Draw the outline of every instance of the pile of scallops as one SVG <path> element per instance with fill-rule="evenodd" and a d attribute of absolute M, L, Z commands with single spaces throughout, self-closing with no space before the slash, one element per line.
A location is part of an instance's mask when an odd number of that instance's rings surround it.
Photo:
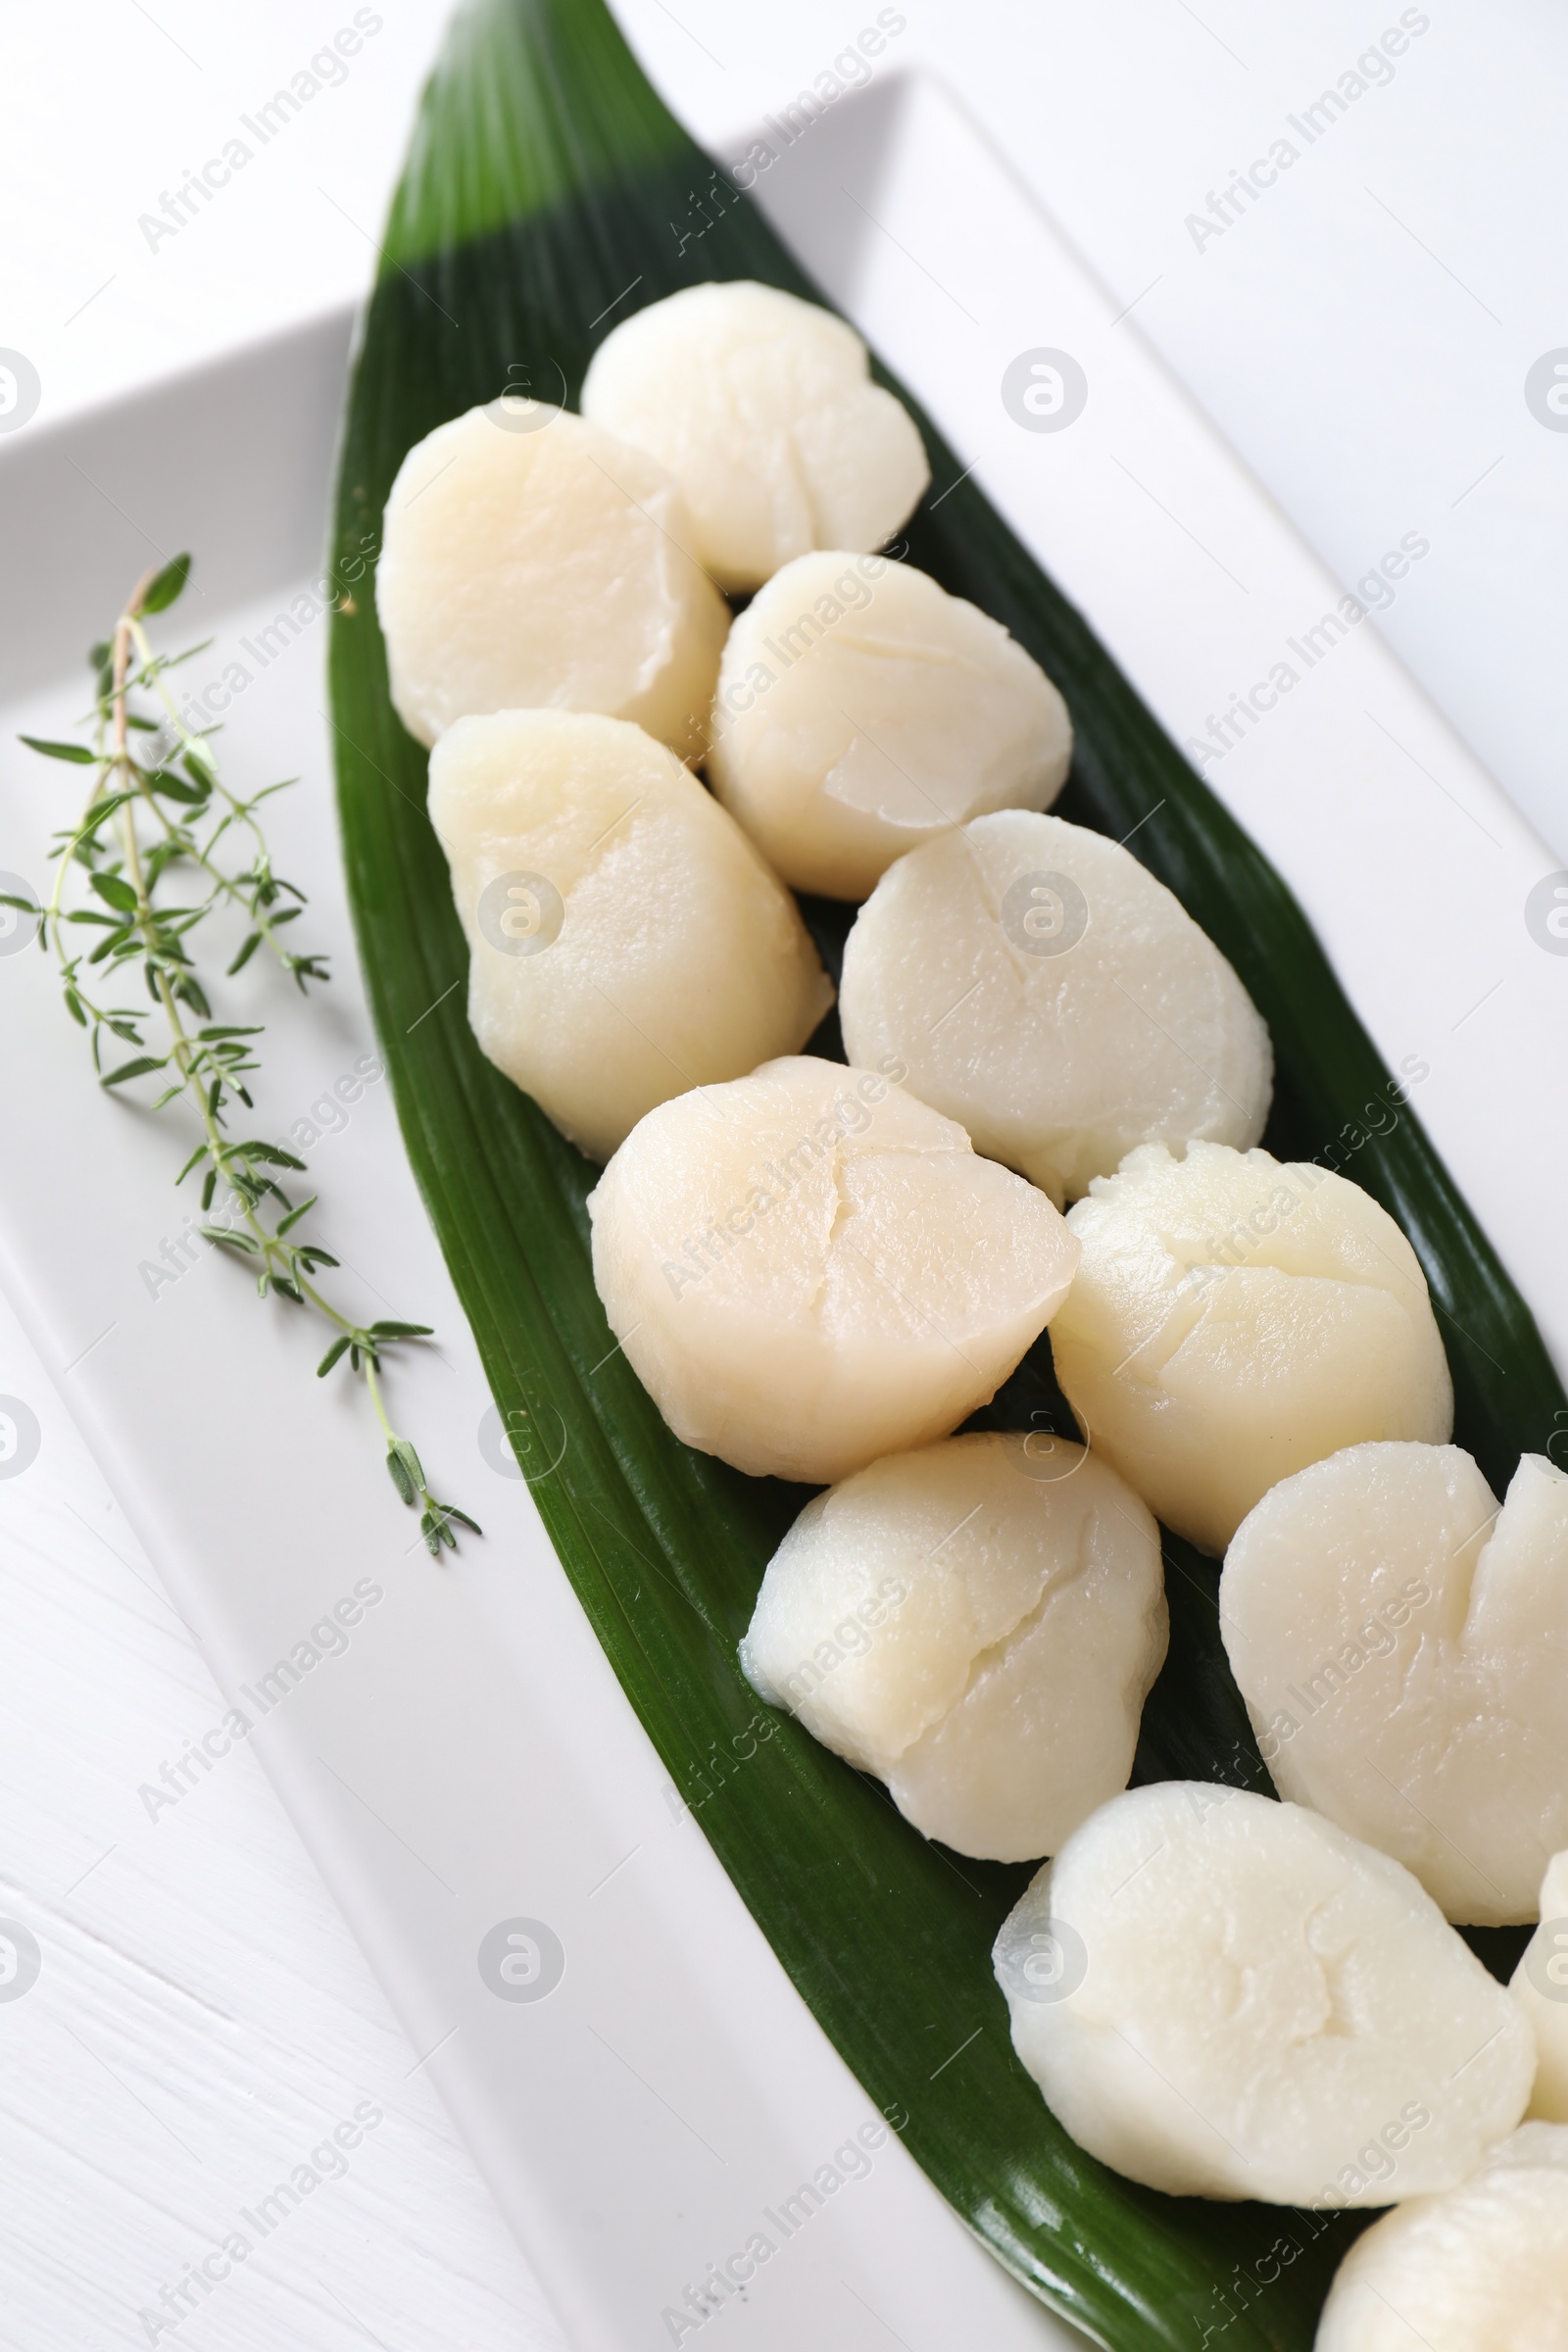
<path fill-rule="evenodd" d="M 1273 1083 L 1268 1031 L 1228 960 L 1124 846 L 1048 813 L 1070 768 L 1072 726 L 1060 692 L 1002 626 L 886 550 L 928 485 L 922 438 L 843 320 L 761 284 L 699 285 L 631 317 L 599 346 L 576 414 L 506 397 L 450 420 L 408 453 L 388 503 L 376 590 L 397 711 L 430 753 L 429 805 L 471 953 L 468 1014 L 482 1051 L 604 1171 L 590 1200 L 594 1278 L 614 1337 L 677 1438 L 747 1472 L 817 1487 L 765 1572 L 740 1661 L 756 1691 L 886 1789 L 914 1829 L 964 1855 L 1043 1863 L 994 1948 L 1017 2055 L 1073 2139 L 1129 2178 L 1170 2194 L 1389 2210 L 1346 2258 L 1320 2324 L 1323 2352 L 1568 2346 L 1568 1477 L 1526 1455 L 1500 1503 L 1452 1437 L 1451 1381 L 1422 1268 L 1396 1221 L 1350 1180 L 1260 1150 Z M 1281 1801 L 1207 1783 L 1128 1786 L 1143 1707 L 1168 1643 L 1159 1522 L 1219 1560 L 1222 1638 Z M 1045 1333 L 1080 1434 L 956 1434 Z M 857 904 L 836 1000 L 848 1065 L 808 1050 L 836 997 L 794 893 Z M 1489 1975 L 1456 1927 L 1540 1922 L 1511 1988 Z"/>

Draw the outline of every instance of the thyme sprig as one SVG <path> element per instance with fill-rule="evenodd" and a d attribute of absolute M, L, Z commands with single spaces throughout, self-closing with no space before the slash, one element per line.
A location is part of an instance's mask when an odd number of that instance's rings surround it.
<path fill-rule="evenodd" d="M 192 949 L 197 928 L 219 909 L 239 910 L 248 928 L 223 977 L 233 978 L 264 945 L 302 992 L 330 978 L 323 956 L 295 949 L 286 930 L 305 909 L 305 893 L 274 870 L 258 810 L 285 782 L 240 797 L 222 781 L 209 732 L 189 729 L 166 684 L 167 673 L 203 647 L 175 656 L 153 652 L 144 622 L 175 603 L 190 572 L 185 555 L 140 578 L 108 639 L 89 651 L 96 686 L 89 744 L 22 737 L 43 757 L 92 768 L 91 787 L 78 821 L 56 836 L 54 885 L 38 925 L 40 946 L 57 958 L 68 1013 L 89 1036 L 93 1066 L 106 1090 L 162 1075 L 157 1110 L 182 1100 L 195 1113 L 201 1136 L 175 1182 L 202 1170 L 201 1206 L 207 1216 L 221 1185 L 227 1197 L 200 1231 L 209 1242 L 253 1264 L 260 1298 L 274 1294 L 325 1320 L 335 1333 L 317 1370 L 324 1378 L 343 1357 L 364 1380 L 386 1446 L 386 1467 L 403 1503 L 420 1509 L 420 1532 L 433 1558 L 457 1544 L 457 1527 L 482 1532 L 465 1512 L 432 1496 L 415 1446 L 393 1428 L 382 1392 L 383 1357 L 394 1345 L 430 1337 L 429 1327 L 389 1319 L 363 1326 L 340 1312 L 316 1280 L 341 1261 L 301 1231 L 318 1197 L 293 1201 L 280 1178 L 305 1171 L 304 1162 L 275 1142 L 228 1132 L 236 1104 L 251 1112 L 261 1024 L 218 1021 Z M 139 966 L 152 1007 L 114 1001 Z M 119 1045 L 131 1048 L 129 1056 L 104 1068 Z M 38 914 L 29 901 L 0 901 Z"/>

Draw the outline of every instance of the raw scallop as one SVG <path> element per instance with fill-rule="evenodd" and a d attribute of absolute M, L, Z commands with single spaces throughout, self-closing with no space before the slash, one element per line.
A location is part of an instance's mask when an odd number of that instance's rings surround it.
<path fill-rule="evenodd" d="M 1070 1211 L 1069 1224 L 1085 1252 L 1070 1300 L 1052 1330 L 1055 1371 L 1082 1426 L 1166 1525 L 1217 1556 L 1252 1505 L 1279 1480 L 1343 1447 L 1375 1439 L 1445 1443 L 1452 1430 L 1452 1386 L 1420 1264 L 1396 1224 L 1360 1187 L 1317 1167 L 1200 1142 L 1178 1159 L 1158 1144 L 1141 1148 Z"/>
<path fill-rule="evenodd" d="M 1168 2193 L 1297 2205 L 1376 2206 L 1457 2185 L 1524 2114 L 1536 2059 L 1521 2014 L 1407 1871 L 1313 1813 L 1244 1790 L 1197 1783 L 1161 1783 L 1117 1795 L 1091 1817 L 1035 1880 L 1003 1928 L 994 1955 L 1018 2055 L 1072 2138 L 1123 2175 Z"/>
<path fill-rule="evenodd" d="M 1320 2320 L 1313 2352 L 1568 2352 L 1568 2129 L 1532 2122 L 1493 2149 L 1473 2177 L 1445 2194 L 1420 2199 L 1381 2218 L 1351 2248 L 1336 2277 Z"/>
<path fill-rule="evenodd" d="M 755 281 L 697 284 L 640 310 L 610 333 L 591 363 L 582 391 L 583 416 L 657 457 L 679 481 L 695 524 L 697 551 L 718 584 L 733 591 L 757 588 L 787 563 L 814 548 L 875 549 L 906 520 L 930 480 L 919 430 L 898 399 L 870 381 L 867 349 L 851 325 L 823 308 Z"/>
<path fill-rule="evenodd" d="M 790 563 L 761 589 L 731 629 L 722 659 L 708 769 L 720 798 L 793 887 L 844 899 L 863 899 L 896 858 L 977 814 L 1007 806 L 1042 810 L 1059 792 L 1071 760 L 1071 725 L 1060 693 L 1004 628 L 914 568 L 874 556 L 817 552 Z"/>
<path fill-rule="evenodd" d="M 1113 1170 L 1137 1144 L 1201 1138 L 1246 1148 L 1261 1136 L 1272 1092 L 1272 1058 L 1267 1030 L 1231 966 L 1170 893 L 1124 849 L 1082 826 L 1029 810 L 1007 808 L 916 847 L 888 870 L 856 920 L 845 954 L 841 991 L 846 1050 L 860 1062 L 897 1053 L 921 1097 L 965 1125 L 978 1150 L 1030 1176 L 1059 1205 Z"/>
<path fill-rule="evenodd" d="M 1538 2068 L 1530 2114 L 1536 2118 L 1568 2125 L 1568 1852 L 1556 1854 L 1545 1872 L 1539 1898 L 1540 1924 L 1511 1981 L 1511 1988 L 1534 2032 L 1538 2055 Z"/>
<path fill-rule="evenodd" d="M 828 1484 L 876 1459 L 945 1435 L 994 1394 L 1058 1306 L 1071 1281 L 1077 1251 L 1061 1218 L 1033 1187 L 974 1154 L 963 1131 L 904 1092 L 896 1077 L 804 1056 L 770 1061 L 748 1079 L 684 1095 L 647 1114 L 614 1155 L 591 1199 L 594 1277 L 612 1332 L 677 1438 L 752 1473 Z"/>
<path fill-rule="evenodd" d="M 1144 1700 L 1164 1657 L 1168 1633 L 1158 1531 L 1150 1513 L 1114 1472 L 1067 1442 L 1019 1433 L 967 1435 L 880 1460 L 808 1503 L 769 1564 L 740 1655 L 759 1694 L 793 1713 L 833 1750 L 885 1781 L 902 1812 L 924 1834 L 975 1857 L 1025 1861 L 1054 1851 L 1098 1805 L 1127 1785 Z"/>
<path fill-rule="evenodd" d="M 550 710 L 517 710 L 457 720 L 436 745 L 430 763 L 430 816 L 449 858 L 455 898 L 470 946 L 468 1016 L 482 1049 L 590 1156 L 606 1159 L 649 1109 L 690 1087 L 730 1079 L 806 1041 L 831 1004 L 833 991 L 793 901 L 738 827 L 667 749 L 625 721 Z"/>
<path fill-rule="evenodd" d="M 1227 1552 L 1219 1598 L 1224 1644 L 1281 1795 L 1311 1806 L 1405 1864 L 1455 1923 L 1497 1925 L 1534 1920 L 1546 1862 L 1568 1843 L 1568 1479 L 1539 1454 L 1522 1458 L 1501 1510 L 1472 1457 L 1453 1446 L 1389 1443 L 1352 1446 L 1276 1484 L 1244 1520 Z"/>
<path fill-rule="evenodd" d="M 375 598 L 387 646 L 392 701 L 406 728 L 427 746 L 460 716 L 531 707 L 596 712 L 637 723 L 687 757 L 699 754 L 729 617 L 692 549 L 692 528 L 676 484 L 657 461 L 572 415 L 504 398 L 444 423 L 408 451 L 385 509 Z"/>

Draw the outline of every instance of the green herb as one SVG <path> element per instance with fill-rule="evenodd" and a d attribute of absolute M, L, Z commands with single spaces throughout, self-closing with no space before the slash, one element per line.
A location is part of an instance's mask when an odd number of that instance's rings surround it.
<path fill-rule="evenodd" d="M 431 1495 L 416 1450 L 390 1423 L 382 1391 L 383 1356 L 395 1345 L 430 1336 L 428 1327 L 389 1319 L 362 1326 L 337 1309 L 316 1279 L 340 1261 L 300 1231 L 318 1200 L 292 1200 L 280 1180 L 306 1164 L 275 1143 L 227 1131 L 236 1105 L 251 1113 L 261 1025 L 218 1022 L 192 950 L 197 928 L 220 908 L 242 912 L 248 932 L 223 976 L 232 978 L 264 943 L 302 992 L 329 977 L 322 956 L 294 949 L 283 934 L 305 907 L 304 893 L 274 870 L 257 810 L 283 783 L 240 799 L 220 777 L 210 735 L 187 728 L 164 681 L 177 658 L 152 652 L 143 621 L 176 602 L 190 570 L 190 557 L 184 554 L 140 579 L 109 638 L 89 651 L 96 681 L 92 746 L 23 736 L 43 757 L 94 770 L 86 805 L 77 824 L 57 836 L 55 883 L 40 924 L 40 945 L 58 959 L 68 1013 L 89 1034 L 94 1068 L 108 1090 L 161 1075 L 155 1109 L 184 1101 L 199 1121 L 200 1138 L 175 1182 L 202 1171 L 201 1209 L 211 1213 L 220 1186 L 225 1196 L 203 1237 L 254 1266 L 259 1297 L 274 1294 L 321 1317 L 336 1334 L 318 1369 L 323 1377 L 346 1353 L 352 1373 L 362 1373 L 386 1446 L 387 1470 L 403 1503 L 420 1508 L 420 1531 L 432 1557 L 457 1546 L 457 1526 L 481 1532 L 466 1514 Z M 152 1007 L 110 1001 L 139 969 Z M 152 736 L 146 760 L 131 751 L 132 735 Z M 106 1068 L 106 1042 L 131 1051 Z M 137 696 L 153 700 L 157 717 L 131 706 Z"/>

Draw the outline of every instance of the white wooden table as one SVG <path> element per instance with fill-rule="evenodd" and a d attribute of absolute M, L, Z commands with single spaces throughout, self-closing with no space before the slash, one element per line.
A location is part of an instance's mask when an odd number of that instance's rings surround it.
<path fill-rule="evenodd" d="M 219 2352 L 347 2352 L 369 2341 L 395 2352 L 489 2352 L 561 2343 L 538 2290 L 248 1744 L 225 1742 L 221 1697 L 8 1306 L 0 1307 L 0 1915 L 23 1912 L 42 1950 L 37 1981 L 10 1999 L 0 1952 L 0 2335 L 7 2352 L 101 2352 L 153 2340 Z M 236 2230 L 252 2248 L 241 2265 L 220 2251 Z M 300 2195 L 264 2207 L 281 2181 Z"/>

